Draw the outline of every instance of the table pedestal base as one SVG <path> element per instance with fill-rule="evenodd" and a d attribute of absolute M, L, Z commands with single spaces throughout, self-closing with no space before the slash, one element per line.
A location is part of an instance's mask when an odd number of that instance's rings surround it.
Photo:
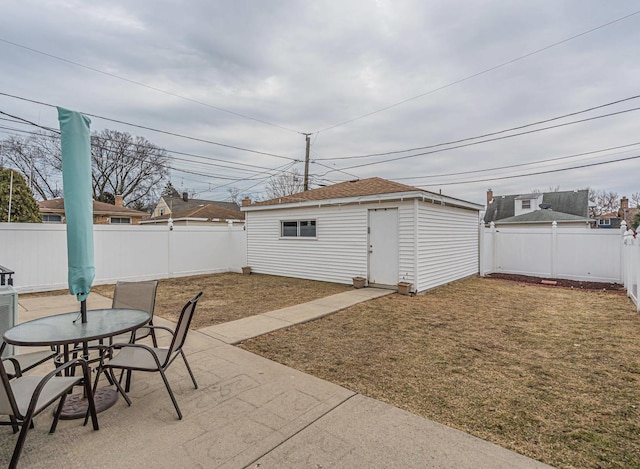
<path fill-rule="evenodd" d="M 85 418 L 88 408 L 88 402 L 82 393 L 67 396 L 59 419 L 66 420 Z M 97 414 L 111 407 L 117 402 L 118 396 L 117 390 L 105 387 L 97 389 L 94 395 L 94 398 Z"/>

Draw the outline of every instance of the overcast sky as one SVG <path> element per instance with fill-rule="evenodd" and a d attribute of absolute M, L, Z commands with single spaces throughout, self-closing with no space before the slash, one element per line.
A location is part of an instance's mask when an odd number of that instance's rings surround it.
<path fill-rule="evenodd" d="M 311 186 L 377 176 L 483 204 L 488 187 L 496 194 L 522 193 L 559 186 L 562 191 L 589 187 L 619 192 L 619 196 L 640 192 L 640 158 L 564 171 L 549 171 L 640 156 L 640 110 L 529 134 L 426 155 L 412 156 L 425 150 L 362 158 L 332 159 L 426 147 L 517 127 L 640 95 L 640 13 L 587 33 L 587 31 L 640 11 L 640 2 L 588 0 L 507 0 L 279 1 L 149 0 L 94 2 L 75 0 L 4 0 L 0 24 L 0 92 L 143 126 L 274 155 L 246 152 L 92 118 L 92 130 L 116 129 L 139 135 L 170 151 L 192 153 L 228 163 L 178 155 L 171 165 L 190 172 L 173 171 L 172 181 L 176 188 L 197 192 L 201 198 L 226 199 L 229 187 L 264 198 L 264 178 L 281 170 L 304 169 L 305 133 L 311 133 Z M 58 127 L 56 109 L 0 95 L 0 110 L 47 126 Z M 520 132 L 640 107 L 640 98 L 525 129 Z M 540 161 L 633 144 L 639 145 L 553 161 Z M 0 120 L 0 126 L 32 130 L 27 127 Z M 548 173 L 511 178 L 504 177 L 542 172 Z M 0 138 L 13 132 L 0 128 Z"/>

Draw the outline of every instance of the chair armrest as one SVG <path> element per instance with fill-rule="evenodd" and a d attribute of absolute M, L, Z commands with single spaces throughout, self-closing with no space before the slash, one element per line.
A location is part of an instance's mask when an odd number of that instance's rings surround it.
<path fill-rule="evenodd" d="M 137 330 L 142 329 L 151 329 L 149 330 L 161 329 L 169 332 L 172 334 L 174 334 L 174 330 L 170 328 L 165 326 L 151 325 L 146 325 L 141 327 Z"/>
<path fill-rule="evenodd" d="M 19 363 L 18 360 L 12 357 L 3 357 L 2 360 L 5 361 L 9 361 L 13 364 L 14 368 L 14 373 L 9 374 L 12 375 L 16 377 L 21 377 L 22 375 L 22 371 Z"/>
<path fill-rule="evenodd" d="M 29 406 L 29 412 L 33 413 L 38 400 L 41 393 L 46 384 L 54 377 L 58 375 L 67 368 L 74 367 L 80 364 L 83 370 L 83 378 L 78 377 L 78 382 L 82 379 L 86 380 L 90 380 L 90 377 L 86 360 L 78 357 L 67 362 L 50 372 L 42 378 L 36 387 L 32 396 Z"/>
<path fill-rule="evenodd" d="M 162 366 L 159 361 L 158 357 L 153 348 L 143 344 L 135 343 L 115 343 L 109 348 L 112 349 L 135 348 L 145 349 L 154 359 L 158 368 L 161 368 Z M 109 362 L 106 362 L 105 368 L 109 366 Z"/>

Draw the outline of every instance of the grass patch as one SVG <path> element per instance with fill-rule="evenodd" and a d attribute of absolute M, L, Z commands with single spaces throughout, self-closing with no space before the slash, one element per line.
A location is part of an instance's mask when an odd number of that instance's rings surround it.
<path fill-rule="evenodd" d="M 528 456 L 559 467 L 640 467 L 640 318 L 630 300 L 623 294 L 543 287 L 489 279 L 472 278 L 439 288 L 423 296 L 411 297 L 393 295 L 358 305 L 328 317 L 247 341 L 242 347 L 258 354 L 433 420 L 449 425 Z"/>
<path fill-rule="evenodd" d="M 223 273 L 160 280 L 157 292 L 155 314 L 176 322 L 184 304 L 200 290 L 204 292 L 200 300 L 192 322 L 192 327 L 197 329 L 246 317 L 306 302 L 348 290 L 352 286 L 300 279 L 258 274 L 245 275 L 233 273 Z M 113 297 L 114 285 L 93 286 L 92 291 L 111 298 Z"/>

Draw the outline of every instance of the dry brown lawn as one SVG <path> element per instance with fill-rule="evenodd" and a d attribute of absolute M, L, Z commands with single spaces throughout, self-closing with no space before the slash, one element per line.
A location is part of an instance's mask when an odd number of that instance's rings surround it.
<path fill-rule="evenodd" d="M 585 291 L 519 284 L 502 280 L 472 278 L 442 287 L 423 296 L 409 297 L 393 295 L 358 305 L 326 318 L 269 334 L 244 343 L 243 348 L 425 417 L 459 429 L 536 459 L 560 467 L 640 467 L 640 318 L 630 300 L 621 293 Z"/>
<path fill-rule="evenodd" d="M 176 321 L 184 304 L 200 290 L 204 292 L 199 302 L 192 323 L 193 328 L 200 328 L 278 309 L 306 302 L 348 290 L 350 286 L 323 282 L 258 274 L 245 275 L 233 273 L 218 274 L 184 277 L 160 280 L 157 292 L 155 314 L 168 320 Z M 92 291 L 111 298 L 113 297 L 114 285 L 93 286 Z"/>

